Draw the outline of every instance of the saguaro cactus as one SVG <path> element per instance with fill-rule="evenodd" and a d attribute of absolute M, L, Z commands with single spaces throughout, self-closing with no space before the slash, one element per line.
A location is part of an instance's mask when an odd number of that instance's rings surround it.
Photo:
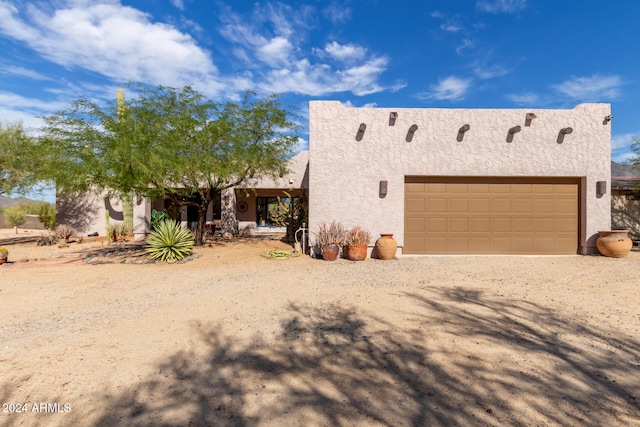
<path fill-rule="evenodd" d="M 126 228 L 128 236 L 133 236 L 133 193 L 121 194 L 124 224 Z M 116 94 L 117 108 L 117 112 L 119 120 L 122 120 L 124 114 L 125 106 L 126 108 L 124 93 L 122 89 L 118 89 Z"/>

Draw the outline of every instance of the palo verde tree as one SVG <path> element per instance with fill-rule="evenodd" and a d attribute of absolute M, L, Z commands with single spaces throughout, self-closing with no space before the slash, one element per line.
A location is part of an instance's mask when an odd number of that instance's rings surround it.
<path fill-rule="evenodd" d="M 35 186 L 37 182 L 35 170 L 40 165 L 40 160 L 36 146 L 36 141 L 33 137 L 29 136 L 20 123 L 0 123 L 0 194 L 18 193 L 25 194 Z"/>
<path fill-rule="evenodd" d="M 175 204 L 195 206 L 198 212 L 198 227 L 196 233 L 196 244 L 202 245 L 207 210 L 218 192 L 240 185 L 253 176 L 275 176 L 284 172 L 297 140 L 297 129 L 290 112 L 281 105 L 276 95 L 258 99 L 253 93 L 246 93 L 240 102 L 216 103 L 188 86 L 181 89 L 160 86 L 154 88 L 136 85 L 137 96 L 131 98 L 123 108 L 115 103 L 103 107 L 84 99 L 76 100 L 69 109 L 45 119 L 47 125 L 44 130 L 43 149 L 48 155 L 49 171 L 67 169 L 67 174 L 58 173 L 51 177 L 58 180 L 58 187 L 71 191 L 115 191 L 121 195 L 131 193 L 152 198 L 170 198 Z M 188 197 L 194 193 L 200 197 Z"/>

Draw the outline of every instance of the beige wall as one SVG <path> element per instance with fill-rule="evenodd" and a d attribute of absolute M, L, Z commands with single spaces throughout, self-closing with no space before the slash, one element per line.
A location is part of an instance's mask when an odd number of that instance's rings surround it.
<path fill-rule="evenodd" d="M 610 125 L 603 119 L 611 113 L 609 104 L 582 104 L 567 110 L 511 109 L 423 109 L 381 108 L 347 108 L 335 101 L 311 101 L 309 121 L 310 131 L 309 192 L 310 230 L 316 232 L 321 221 L 338 220 L 347 226 L 360 225 L 371 230 L 374 237 L 384 233 L 393 233 L 401 248 L 404 243 L 404 176 L 472 176 L 581 177 L 583 198 L 580 253 L 594 253 L 598 229 L 610 229 L 610 192 L 600 197 L 596 196 L 596 181 L 610 181 Z M 379 182 L 383 180 L 388 182 L 388 194 L 383 198 L 378 197 Z M 566 127 L 573 127 L 573 132 L 559 140 L 559 130 Z M 457 130 L 466 123 L 472 127 L 461 139 Z M 509 129 L 518 124 L 522 130 L 509 138 Z M 367 125 L 364 134 L 357 136 L 360 123 Z M 414 124 L 419 127 L 410 139 L 408 130 Z M 528 122 L 526 114 L 535 112 L 536 118 Z M 390 112 L 397 112 L 398 118 L 392 124 Z"/>
<path fill-rule="evenodd" d="M 81 236 L 97 232 L 100 236 L 105 236 L 107 232 L 106 228 L 106 212 L 109 212 L 109 225 L 123 224 L 122 202 L 116 197 L 105 198 L 105 194 L 98 195 L 89 193 L 67 197 L 66 198 L 58 196 L 56 200 L 56 223 L 69 225 L 73 227 Z M 134 203 L 133 229 L 135 238 L 140 238 L 145 236 L 148 229 L 151 209 L 151 203 L 146 198 L 135 198 Z"/>

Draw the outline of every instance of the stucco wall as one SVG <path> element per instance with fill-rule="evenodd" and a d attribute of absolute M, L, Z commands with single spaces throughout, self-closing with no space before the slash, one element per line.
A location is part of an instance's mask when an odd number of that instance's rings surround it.
<path fill-rule="evenodd" d="M 466 176 L 583 177 L 580 253 L 594 253 L 598 229 L 610 229 L 610 191 L 600 197 L 596 196 L 596 181 L 610 181 L 610 124 L 603 119 L 611 113 L 609 104 L 581 104 L 572 109 L 413 109 L 391 108 L 347 108 L 335 101 L 311 101 L 309 115 L 310 137 L 309 188 L 310 231 L 317 231 L 320 221 L 337 220 L 348 226 L 361 225 L 371 230 L 374 237 L 381 233 L 393 233 L 401 249 L 404 243 L 404 176 Z M 388 182 L 388 194 L 383 198 L 378 197 L 379 182 L 383 180 Z M 522 130 L 509 139 L 509 129 L 518 124 Z M 559 138 L 559 130 L 568 127 L 573 128 L 572 133 Z M 468 123 L 471 128 L 460 139 L 459 128 Z M 409 128 L 415 124 L 418 128 L 413 135 L 408 135 Z M 358 135 L 359 125 L 366 124 L 365 133 Z M 390 120 L 390 112 L 397 112 L 397 120 Z M 527 113 L 535 113 L 535 119 L 527 120 Z"/>
<path fill-rule="evenodd" d="M 123 224 L 124 220 L 121 201 L 116 197 L 105 198 L 106 193 L 98 194 L 89 192 L 65 197 L 58 196 L 56 200 L 56 223 L 70 225 L 81 235 L 96 233 L 101 236 L 105 236 L 107 232 L 106 212 L 109 211 L 109 225 Z M 149 226 L 148 220 L 151 210 L 151 202 L 145 198 L 135 198 L 134 202 L 133 223 L 134 238 L 140 238 L 145 236 Z"/>

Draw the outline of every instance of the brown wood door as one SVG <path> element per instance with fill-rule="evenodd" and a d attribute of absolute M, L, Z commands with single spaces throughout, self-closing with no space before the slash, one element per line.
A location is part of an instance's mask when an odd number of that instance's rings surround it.
<path fill-rule="evenodd" d="M 405 185 L 405 234 L 403 253 L 410 254 L 576 254 L 578 249 L 579 223 L 579 185 L 577 179 L 553 178 L 528 179 L 518 178 L 418 178 L 407 178 Z"/>

